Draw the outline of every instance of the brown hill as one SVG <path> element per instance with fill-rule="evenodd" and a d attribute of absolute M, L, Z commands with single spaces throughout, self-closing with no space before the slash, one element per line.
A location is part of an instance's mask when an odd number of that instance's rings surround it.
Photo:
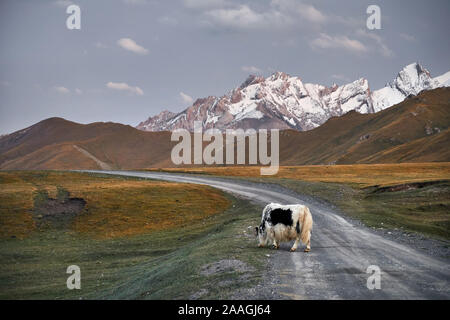
<path fill-rule="evenodd" d="M 314 130 L 303 132 L 288 130 L 280 132 L 280 160 L 282 165 L 376 163 L 419 162 L 450 161 L 450 88 L 440 88 L 424 92 L 397 105 L 375 114 L 362 114 L 352 111 L 340 117 L 333 118 Z M 174 167 L 169 156 L 175 143 L 170 142 L 170 132 L 144 132 L 130 126 L 114 123 L 94 123 L 85 125 L 72 122 L 59 118 L 49 118 L 30 127 L 0 138 L 0 169 L 124 169 L 162 167 Z"/>
<path fill-rule="evenodd" d="M 410 98 L 395 106 L 374 114 L 362 114 L 352 111 L 340 117 L 331 119 L 321 126 L 313 130 L 305 132 L 286 131 L 280 134 L 280 158 L 283 164 L 289 165 L 306 164 L 320 164 L 385 163 L 439 161 L 450 161 L 449 147 L 450 105 L 450 88 L 440 88 L 435 90 L 425 91 L 417 96 Z"/>
<path fill-rule="evenodd" d="M 110 168 L 114 169 L 125 168 L 158 167 L 170 165 L 170 151 L 172 147 L 170 140 L 170 132 L 146 132 L 140 131 L 130 126 L 114 123 L 94 123 L 86 125 L 74 123 L 60 118 L 50 118 L 0 139 L 0 169 L 103 169 Z M 102 162 L 106 167 L 102 166 Z"/>

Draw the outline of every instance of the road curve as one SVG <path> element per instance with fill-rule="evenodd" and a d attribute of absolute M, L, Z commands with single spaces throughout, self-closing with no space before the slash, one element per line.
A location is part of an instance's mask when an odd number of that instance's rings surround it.
<path fill-rule="evenodd" d="M 287 243 L 278 251 L 271 251 L 272 276 L 279 278 L 273 284 L 272 290 L 279 296 L 298 299 L 450 299 L 450 265 L 448 260 L 430 256 L 406 245 L 386 239 L 367 228 L 356 225 L 334 212 L 333 209 L 322 204 L 303 201 L 301 196 L 280 187 L 271 187 L 266 184 L 231 179 L 153 172 L 125 171 L 87 171 L 97 173 L 119 175 L 208 185 L 264 204 L 274 202 L 285 204 L 294 203 L 301 203 L 309 206 L 313 215 L 314 223 L 312 238 L 312 251 L 308 253 L 301 252 L 289 253 Z M 381 289 L 368 289 L 367 284 L 368 277 L 367 268 L 372 265 L 378 266 L 381 271 Z"/>

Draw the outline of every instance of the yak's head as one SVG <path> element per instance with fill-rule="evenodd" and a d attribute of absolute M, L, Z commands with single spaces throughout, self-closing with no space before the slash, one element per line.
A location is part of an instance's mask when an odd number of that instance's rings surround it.
<path fill-rule="evenodd" d="M 267 245 L 268 240 L 268 236 L 266 228 L 264 223 L 260 223 L 262 224 L 258 227 L 255 227 L 255 232 L 258 239 L 259 244 L 257 245 L 260 247 Z"/>

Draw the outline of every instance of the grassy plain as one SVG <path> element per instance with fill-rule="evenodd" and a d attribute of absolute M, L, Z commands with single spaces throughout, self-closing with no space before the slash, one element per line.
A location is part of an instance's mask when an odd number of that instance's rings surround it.
<path fill-rule="evenodd" d="M 39 171 L 0 172 L 0 299 L 90 299 L 95 298 L 158 299 L 188 298 L 193 295 L 199 298 L 226 298 L 232 295 L 237 288 L 249 287 L 258 282 L 262 269 L 262 255 L 257 249 L 249 225 L 255 225 L 259 217 L 260 208 L 209 187 L 203 186 L 78 173 Z M 207 265 L 224 259 L 238 260 L 246 264 L 251 273 L 241 270 L 230 269 L 216 274 L 206 275 L 200 271 Z M 81 290 L 70 290 L 66 289 L 67 267 L 74 264 L 81 268 Z M 78 213 L 68 206 L 73 199 L 83 199 L 86 205 Z M 66 215 L 69 219 L 64 223 L 54 223 L 63 221 Z"/>
<path fill-rule="evenodd" d="M 414 182 L 442 180 L 446 180 L 450 179 L 450 162 L 437 162 L 435 163 L 410 163 L 388 164 L 367 164 L 345 165 L 317 165 L 295 166 L 280 166 L 278 173 L 272 176 L 260 176 L 260 166 L 223 166 L 195 168 L 175 168 L 147 169 L 151 171 L 160 171 L 199 174 L 205 174 L 221 176 L 246 177 L 279 178 L 307 181 L 320 182 L 348 183 L 357 185 L 360 187 L 377 186 L 384 186 Z"/>
<path fill-rule="evenodd" d="M 367 164 L 347 165 L 282 166 L 276 176 L 260 176 L 259 167 L 207 167 L 201 168 L 159 169 L 166 171 L 226 176 L 280 184 L 296 191 L 329 203 L 335 206 L 344 213 L 363 222 L 368 226 L 380 228 L 402 228 L 407 231 L 416 232 L 443 239 L 450 240 L 450 162 L 436 163 Z"/>

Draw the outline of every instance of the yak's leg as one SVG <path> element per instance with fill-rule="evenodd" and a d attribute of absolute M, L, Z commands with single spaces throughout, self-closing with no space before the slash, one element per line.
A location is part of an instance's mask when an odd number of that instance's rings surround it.
<path fill-rule="evenodd" d="M 310 243 L 311 233 L 312 232 L 308 231 L 307 241 L 306 243 L 306 247 L 304 251 L 305 252 L 309 252 L 311 249 Z"/>
<path fill-rule="evenodd" d="M 289 250 L 292 252 L 296 251 L 297 248 L 300 241 L 300 237 L 297 237 L 291 249 Z"/>

